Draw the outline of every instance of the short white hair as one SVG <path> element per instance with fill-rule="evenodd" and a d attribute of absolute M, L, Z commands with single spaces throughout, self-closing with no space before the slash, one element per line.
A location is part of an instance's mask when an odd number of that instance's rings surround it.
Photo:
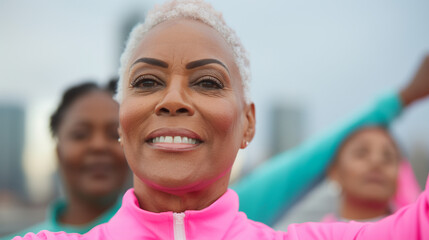
<path fill-rule="evenodd" d="M 174 19 L 183 18 L 188 18 L 203 22 L 217 31 L 225 40 L 231 48 L 233 52 L 235 62 L 239 70 L 241 81 L 246 102 L 249 102 L 250 65 L 247 53 L 240 40 L 233 29 L 230 28 L 225 22 L 221 13 L 217 11 L 209 4 L 201 0 L 173 0 L 156 7 L 149 12 L 144 22 L 136 25 L 131 32 L 127 41 L 124 51 L 121 56 L 120 61 L 119 76 L 119 80 L 115 99 L 120 103 L 123 97 L 123 86 L 125 73 L 125 69 L 128 64 L 133 53 L 148 31 L 163 22 Z"/>

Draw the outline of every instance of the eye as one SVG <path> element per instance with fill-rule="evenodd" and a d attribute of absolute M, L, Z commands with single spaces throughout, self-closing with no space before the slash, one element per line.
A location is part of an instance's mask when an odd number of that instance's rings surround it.
<path fill-rule="evenodd" d="M 225 88 L 222 82 L 216 78 L 211 76 L 205 76 L 195 81 L 193 85 L 199 87 L 203 89 L 212 90 L 216 90 Z"/>
<path fill-rule="evenodd" d="M 353 153 L 356 157 L 361 158 L 365 157 L 368 153 L 368 149 L 364 147 L 360 147 L 356 149 L 353 152 Z"/>
<path fill-rule="evenodd" d="M 70 133 L 69 135 L 70 137 L 73 141 L 80 141 L 88 139 L 90 135 L 89 131 L 83 130 L 75 130 L 71 132 Z"/>
<path fill-rule="evenodd" d="M 152 75 L 143 75 L 138 77 L 133 81 L 130 83 L 131 87 L 146 90 L 156 88 L 162 86 L 163 86 L 163 84 L 161 80 L 160 80 L 156 77 Z"/>

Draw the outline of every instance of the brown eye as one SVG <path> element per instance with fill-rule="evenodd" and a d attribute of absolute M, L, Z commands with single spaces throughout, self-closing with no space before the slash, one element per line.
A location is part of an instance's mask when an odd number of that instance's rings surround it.
<path fill-rule="evenodd" d="M 148 90 L 160 87 L 164 85 L 158 78 L 152 75 L 142 75 L 144 76 L 140 76 L 134 80 L 131 84 L 131 87 L 140 89 L 144 90 Z"/>
<path fill-rule="evenodd" d="M 205 76 L 194 83 L 194 85 L 203 89 L 212 90 L 223 89 L 224 87 L 222 83 L 222 82 L 215 78 L 210 76 Z"/>

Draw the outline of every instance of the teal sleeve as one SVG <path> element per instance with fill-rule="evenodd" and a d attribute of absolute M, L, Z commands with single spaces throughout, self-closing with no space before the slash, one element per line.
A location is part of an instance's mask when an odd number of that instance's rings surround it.
<path fill-rule="evenodd" d="M 399 95 L 394 92 L 388 92 L 380 97 L 373 103 L 341 123 L 317 136 L 307 141 L 295 148 L 277 155 L 268 160 L 238 182 L 230 187 L 236 191 L 239 196 L 240 202 L 240 210 L 247 214 L 248 218 L 270 225 L 304 193 L 307 189 L 311 188 L 326 170 L 342 141 L 350 134 L 356 130 L 363 127 L 373 125 L 382 125 L 387 126 L 401 112 L 402 104 Z"/>
<path fill-rule="evenodd" d="M 0 237 L 0 240 L 10 240 L 16 236 L 19 236 L 24 237 L 24 235 L 30 232 L 37 233 L 41 231 L 46 229 L 48 230 L 52 229 L 52 224 L 51 224 L 47 221 L 43 221 L 45 222 L 40 223 L 23 230 L 6 236 Z"/>
<path fill-rule="evenodd" d="M 56 232 L 63 231 L 67 233 L 74 233 L 83 234 L 87 232 L 97 225 L 108 222 L 116 213 L 120 209 L 122 201 L 120 197 L 115 205 L 93 221 L 84 225 L 75 226 L 71 225 L 63 225 L 57 221 L 58 215 L 64 205 L 65 207 L 65 202 L 57 200 L 51 205 L 47 214 L 47 218 L 42 222 L 20 231 L 6 236 L 0 237 L 0 240 L 9 240 L 16 236 L 24 237 L 28 232 L 37 233 L 43 230 L 47 230 L 51 232 Z"/>

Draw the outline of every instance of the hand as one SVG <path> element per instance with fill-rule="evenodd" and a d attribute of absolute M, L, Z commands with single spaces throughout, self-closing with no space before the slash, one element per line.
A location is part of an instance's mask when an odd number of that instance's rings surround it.
<path fill-rule="evenodd" d="M 401 90 L 400 95 L 402 101 L 405 107 L 416 101 L 425 97 L 429 96 L 429 55 L 426 56 L 416 74 L 412 80 Z"/>

